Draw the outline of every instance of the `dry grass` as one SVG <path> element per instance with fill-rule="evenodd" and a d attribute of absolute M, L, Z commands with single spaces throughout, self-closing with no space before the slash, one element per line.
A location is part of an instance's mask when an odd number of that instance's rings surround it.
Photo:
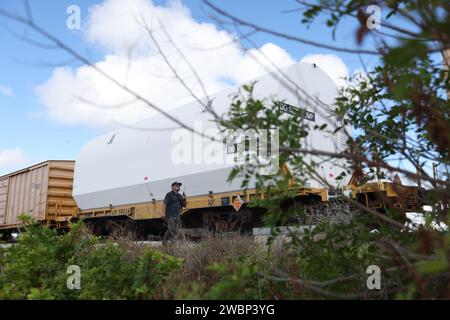
<path fill-rule="evenodd" d="M 211 271 L 208 267 L 216 263 L 224 262 L 231 259 L 237 261 L 251 255 L 256 255 L 263 250 L 261 246 L 254 241 L 252 237 L 237 235 L 214 235 L 207 234 L 200 242 L 182 241 L 178 241 L 175 243 L 161 247 L 162 251 L 167 254 L 178 257 L 183 259 L 182 267 L 180 271 L 172 276 L 168 281 L 167 286 L 167 294 L 169 298 L 173 298 L 179 289 L 185 287 L 191 283 L 195 282 L 200 283 L 208 287 L 212 285 L 219 280 L 217 273 Z"/>
<path fill-rule="evenodd" d="M 194 242 L 182 237 L 177 242 L 164 245 L 155 246 L 155 243 L 134 241 L 136 238 L 134 232 L 126 228 L 118 227 L 112 232 L 108 238 L 123 250 L 127 258 L 132 259 L 142 254 L 142 251 L 151 247 L 155 250 L 159 250 L 163 253 L 183 259 L 183 262 L 180 270 L 170 276 L 167 280 L 162 295 L 165 299 L 173 299 L 179 297 L 178 294 L 189 290 L 191 284 L 195 283 L 203 285 L 206 289 L 210 287 L 220 280 L 219 274 L 209 268 L 212 264 L 228 262 L 240 262 L 249 257 L 263 260 L 268 254 L 268 247 L 260 241 L 255 241 L 254 237 L 231 233 L 214 235 L 210 234 L 204 234 L 201 241 Z M 287 252 L 283 245 L 283 241 L 277 241 L 271 246 L 270 253 L 272 262 L 280 262 L 283 258 L 287 256 Z"/>
<path fill-rule="evenodd" d="M 223 262 L 227 257 L 240 258 L 252 254 L 255 250 L 259 249 L 255 243 L 252 237 L 237 235 L 218 235 L 214 236 L 207 234 L 200 242 L 180 241 L 173 244 L 162 247 L 161 250 L 166 253 L 184 259 L 182 274 L 185 279 L 194 280 L 205 280 L 201 278 L 204 276 L 206 267 L 214 263 Z"/>

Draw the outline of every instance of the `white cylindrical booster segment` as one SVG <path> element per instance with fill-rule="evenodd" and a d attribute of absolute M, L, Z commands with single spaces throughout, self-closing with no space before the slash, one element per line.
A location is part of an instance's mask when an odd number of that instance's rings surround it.
<path fill-rule="evenodd" d="M 138 130 L 131 128 L 121 128 L 102 135 L 87 143 L 82 149 L 76 161 L 74 181 L 73 197 L 81 210 L 146 202 L 162 199 L 173 181 L 181 181 L 188 196 L 206 195 L 210 190 L 215 193 L 240 190 L 242 182 L 239 178 L 227 183 L 227 179 L 234 165 L 229 160 L 234 158 L 233 150 L 219 142 L 214 142 L 180 128 L 171 120 L 160 114 L 135 124 L 139 128 L 147 128 L 151 130 Z M 254 98 L 273 98 L 284 102 L 281 107 L 285 112 L 284 117 L 289 117 L 290 108 L 301 108 L 307 111 L 304 115 L 306 122 L 310 123 L 310 128 L 327 122 L 330 130 L 336 127 L 336 119 L 330 116 L 325 107 L 333 104 L 337 94 L 336 86 L 326 73 L 309 63 L 299 63 L 290 67 L 268 74 L 257 79 L 254 91 Z M 208 137 L 219 136 L 214 118 L 197 100 L 169 111 L 171 115 Z M 331 152 L 340 152 L 343 146 L 339 141 L 339 136 L 311 130 L 306 140 L 306 147 Z M 227 113 L 234 97 L 240 88 L 236 87 L 224 91 L 212 96 L 214 110 L 219 116 Z M 336 185 L 337 181 L 332 180 L 342 171 L 338 165 L 329 162 L 321 164 L 320 173 L 330 184 Z M 323 187 L 323 182 L 318 179 L 308 179 L 307 184 L 311 187 Z M 218 154 L 217 149 L 222 149 L 222 154 Z"/>

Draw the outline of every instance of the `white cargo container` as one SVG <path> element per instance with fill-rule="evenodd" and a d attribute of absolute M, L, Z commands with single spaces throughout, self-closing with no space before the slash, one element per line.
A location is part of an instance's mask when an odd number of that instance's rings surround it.
<path fill-rule="evenodd" d="M 111 207 L 162 200 L 173 181 L 181 181 L 188 196 L 206 195 L 210 191 L 217 192 L 228 192 L 241 189 L 241 180 L 228 183 L 227 178 L 234 165 L 227 163 L 212 163 L 197 146 L 201 143 L 204 147 L 211 141 L 192 134 L 192 152 L 183 154 L 185 160 L 190 158 L 192 163 L 180 163 L 179 153 L 181 148 L 180 131 L 169 128 L 177 128 L 176 124 L 162 115 L 157 115 L 134 125 L 142 130 L 130 128 L 121 128 L 95 138 L 83 147 L 76 161 L 73 194 L 74 199 L 81 210 Z M 290 67 L 266 75 L 256 79 L 254 96 L 258 98 L 272 98 L 283 101 L 289 105 L 307 110 L 311 126 L 327 123 L 331 130 L 336 124 L 334 118 L 329 116 L 323 105 L 332 105 L 337 95 L 336 86 L 326 73 L 319 68 L 308 63 L 299 63 Z M 170 114 L 199 131 L 216 127 L 211 114 L 204 111 L 198 100 L 171 110 Z M 312 130 L 306 139 L 306 146 L 330 152 L 341 152 L 345 143 L 345 136 L 338 134 L 329 134 Z M 233 95 L 238 92 L 239 86 L 213 95 L 213 108 L 220 116 L 229 110 Z M 333 185 L 337 184 L 336 178 L 341 171 L 339 162 L 325 162 L 317 168 L 319 175 Z M 309 179 L 304 187 L 320 187 L 324 184 L 318 179 Z M 290 90 L 297 87 L 301 90 Z M 318 104 L 316 98 L 322 102 Z M 220 146 L 226 150 L 226 146 Z"/>

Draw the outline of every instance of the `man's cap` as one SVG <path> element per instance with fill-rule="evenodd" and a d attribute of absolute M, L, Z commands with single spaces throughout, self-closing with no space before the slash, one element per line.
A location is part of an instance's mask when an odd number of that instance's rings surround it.
<path fill-rule="evenodd" d="M 181 187 L 182 183 L 180 182 L 173 182 L 171 186 L 172 187 L 175 185 L 180 185 Z"/>

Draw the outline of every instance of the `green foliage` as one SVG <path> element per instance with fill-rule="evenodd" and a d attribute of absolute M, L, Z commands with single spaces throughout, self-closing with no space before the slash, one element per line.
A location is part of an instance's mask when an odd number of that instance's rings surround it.
<path fill-rule="evenodd" d="M 230 261 L 225 263 L 211 265 L 210 269 L 220 275 L 220 281 L 211 286 L 203 298 L 212 300 L 219 299 L 230 299 L 234 300 L 253 299 L 253 300 L 262 298 L 262 294 L 260 286 L 261 278 L 258 274 L 259 265 L 253 262 L 249 258 L 239 263 Z"/>
<path fill-rule="evenodd" d="M 228 255 L 224 261 L 212 264 L 207 269 L 217 274 L 215 281 L 207 284 L 203 281 L 193 282 L 179 292 L 178 298 L 187 299 L 344 299 L 364 298 L 369 299 L 412 299 L 425 296 L 436 297 L 445 297 L 448 281 L 436 281 L 435 275 L 444 275 L 448 270 L 448 244 L 441 250 L 428 253 L 431 260 L 424 261 L 422 257 L 410 252 L 417 244 L 418 234 L 409 232 L 389 235 L 389 230 L 373 232 L 365 226 L 364 218 L 357 218 L 347 224 L 336 224 L 324 222 L 298 236 L 296 241 L 287 242 L 278 247 L 271 247 L 267 250 L 243 256 Z M 367 268 L 373 264 L 381 267 L 381 290 L 367 290 L 366 283 L 368 277 Z M 431 237 L 439 238 L 439 233 L 422 230 L 420 236 L 421 241 Z M 408 266 L 402 265 L 402 259 L 408 260 Z"/>
<path fill-rule="evenodd" d="M 149 299 L 158 298 L 165 279 L 173 272 L 179 269 L 182 260 L 164 254 L 157 250 L 146 248 L 137 253 L 128 252 L 116 244 L 108 240 L 102 241 L 86 232 L 81 223 L 72 224 L 70 232 L 59 236 L 55 230 L 27 221 L 27 225 L 21 233 L 17 244 L 0 251 L 0 299 Z M 69 265 L 76 265 L 80 267 L 81 273 L 81 289 L 69 290 L 65 284 L 69 276 L 66 272 Z"/>
<path fill-rule="evenodd" d="M 347 87 L 341 90 L 335 104 L 326 109 L 334 116 L 337 127 L 332 129 L 320 123 L 312 127 L 298 114 L 283 118 L 278 108 L 278 96 L 260 100 L 253 98 L 253 89 L 259 83 L 253 83 L 244 87 L 244 94 L 235 97 L 230 113 L 220 122 L 225 128 L 254 129 L 278 128 L 280 132 L 280 171 L 274 176 L 258 175 L 258 165 L 250 164 L 236 166 L 229 178 L 244 177 L 242 187 L 246 188 L 250 179 L 255 179 L 258 192 L 264 192 L 264 198 L 257 199 L 251 204 L 268 209 L 263 222 L 272 228 L 273 240 L 277 234 L 277 226 L 304 222 L 307 200 L 296 195 L 295 188 L 304 185 L 305 177 L 317 177 L 318 165 L 307 155 L 319 155 L 320 146 L 307 150 L 304 139 L 312 129 L 333 134 L 344 134 L 346 127 L 351 126 L 354 134 L 349 137 L 345 150 L 339 153 L 323 155 L 317 162 L 346 160 L 339 178 L 355 174 L 360 184 L 375 178 L 391 178 L 398 173 L 427 186 L 426 196 L 418 198 L 433 206 L 433 211 L 425 213 L 420 207 L 413 210 L 423 213 L 427 220 L 426 225 L 416 230 L 401 229 L 405 213 L 386 202 L 383 208 L 367 208 L 362 205 L 352 207 L 351 212 L 339 209 L 341 215 L 352 214 L 347 223 L 320 223 L 311 231 L 293 236 L 292 241 L 283 247 L 290 252 L 286 263 L 277 265 L 279 282 L 273 283 L 275 274 L 263 268 L 268 265 L 274 267 L 274 261 L 253 263 L 216 265 L 214 269 L 223 277 L 205 296 L 212 297 L 243 297 L 254 298 L 255 280 L 262 270 L 266 275 L 264 288 L 274 287 L 280 290 L 279 295 L 285 297 L 306 298 L 448 298 L 450 274 L 449 230 L 433 230 L 432 223 L 440 222 L 449 226 L 450 178 L 433 176 L 432 163 L 450 169 L 450 109 L 448 95 L 450 91 L 449 73 L 436 47 L 442 50 L 449 48 L 450 13 L 447 1 L 389 1 L 377 3 L 382 9 L 382 29 L 368 30 L 367 1 L 299 1 L 303 9 L 301 22 L 308 26 L 324 16 L 334 38 L 339 22 L 349 19 L 358 25 L 354 39 L 361 45 L 370 34 L 378 45 L 373 52 L 379 52 L 378 66 L 350 79 Z M 374 263 L 382 269 L 382 290 L 369 292 L 366 287 L 366 268 Z M 273 291 L 260 291 L 262 297 L 273 296 Z M 288 164 L 290 171 L 287 175 L 281 168 L 283 164 Z M 295 176 L 295 186 L 291 185 L 291 176 Z M 379 219 L 382 215 L 392 220 Z"/>
<path fill-rule="evenodd" d="M 210 278 L 215 280 L 211 283 L 208 281 L 192 281 L 179 290 L 177 297 L 183 299 L 190 299 L 213 300 L 220 299 L 245 300 L 249 299 L 254 300 L 271 298 L 266 286 L 267 282 L 263 275 L 262 269 L 269 267 L 269 260 L 264 258 L 266 253 L 258 249 L 255 253 L 242 256 L 234 254 L 227 254 L 221 262 L 216 262 L 207 266 L 206 272 L 211 273 Z"/>

